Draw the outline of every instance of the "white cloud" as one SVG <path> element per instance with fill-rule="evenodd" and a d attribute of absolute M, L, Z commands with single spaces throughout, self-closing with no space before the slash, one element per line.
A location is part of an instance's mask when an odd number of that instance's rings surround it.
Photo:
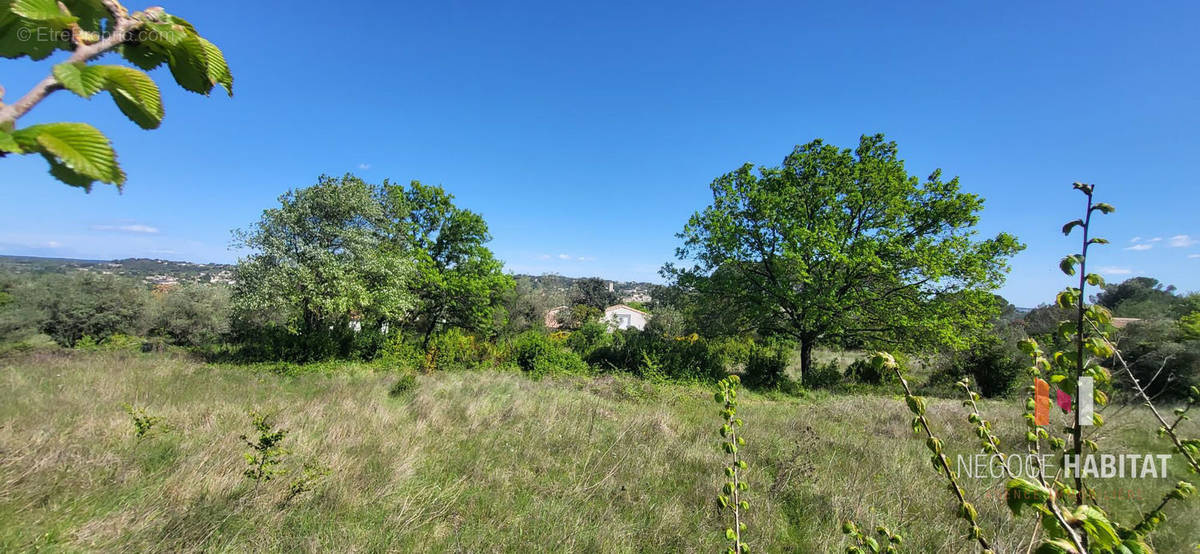
<path fill-rule="evenodd" d="M 1170 237 L 1168 244 L 1171 247 L 1187 247 L 1195 244 L 1199 241 L 1185 234 L 1181 234 Z"/>
<path fill-rule="evenodd" d="M 1144 251 L 1153 248 L 1153 244 L 1141 243 L 1139 244 L 1135 244 L 1131 246 L 1124 248 L 1124 250 L 1140 251 Z"/>
<path fill-rule="evenodd" d="M 1107 266 L 1099 268 L 1100 273 L 1107 275 L 1127 275 L 1132 273 L 1132 269 L 1124 267 Z"/>
<path fill-rule="evenodd" d="M 1189 254 L 1187 257 L 1190 259 L 1200 259 L 1200 254 Z"/>
<path fill-rule="evenodd" d="M 1129 240 L 1132 243 L 1154 243 L 1163 240 L 1162 237 L 1155 237 L 1146 239 L 1140 236 L 1136 236 Z"/>
<path fill-rule="evenodd" d="M 159 229 L 152 226 L 141 224 L 125 224 L 121 225 L 107 224 L 98 224 L 90 226 L 93 231 L 118 231 L 134 233 L 153 234 L 159 233 Z"/>
<path fill-rule="evenodd" d="M 61 246 L 61 243 L 60 243 L 56 241 L 50 241 L 46 243 L 46 246 L 50 248 L 57 248 Z"/>
<path fill-rule="evenodd" d="M 371 164 L 367 163 L 360 163 L 356 166 L 361 170 L 367 170 L 371 168 Z"/>
<path fill-rule="evenodd" d="M 576 256 L 564 253 L 561 253 L 556 255 L 544 254 L 538 255 L 536 259 L 543 260 L 548 260 L 555 259 L 565 261 L 570 261 L 587 262 L 596 260 L 595 256 Z"/>

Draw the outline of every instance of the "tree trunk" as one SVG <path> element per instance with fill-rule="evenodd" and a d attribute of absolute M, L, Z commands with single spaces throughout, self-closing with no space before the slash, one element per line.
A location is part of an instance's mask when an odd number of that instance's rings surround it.
<path fill-rule="evenodd" d="M 812 356 L 814 345 L 814 340 L 810 339 L 805 339 L 801 341 L 801 386 L 805 385 L 808 381 L 810 369 L 812 368 L 813 364 Z"/>

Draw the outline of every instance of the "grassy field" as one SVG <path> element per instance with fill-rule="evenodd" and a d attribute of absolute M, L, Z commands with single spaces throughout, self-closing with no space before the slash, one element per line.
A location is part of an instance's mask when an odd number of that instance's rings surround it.
<path fill-rule="evenodd" d="M 462 372 L 420 376 L 415 389 L 392 398 L 388 393 L 397 375 L 358 367 L 288 377 L 239 367 L 214 366 L 168 355 L 62 352 L 16 354 L 0 360 L 0 551 L 46 551 L 637 552 L 711 552 L 720 550 L 724 525 L 713 500 L 722 480 L 712 389 L 679 385 L 657 385 L 625 377 L 569 377 L 534 381 L 516 373 Z M 950 494 L 930 467 L 922 441 L 913 439 L 902 400 L 884 395 L 834 395 L 815 393 L 802 398 L 752 394 L 742 402 L 750 483 L 749 542 L 761 552 L 836 552 L 845 548 L 838 522 L 846 518 L 900 529 L 908 552 L 967 552 L 973 548 L 950 513 Z M 292 452 L 283 464 L 297 471 L 257 486 L 242 475 L 247 448 L 238 435 L 251 433 L 249 410 L 269 413 L 277 425 L 290 431 L 284 443 Z M 1001 498 L 1001 480 L 966 480 L 986 532 L 1003 552 L 1026 552 L 1034 530 L 1032 519 L 1009 520 Z M 1103 440 L 1114 451 L 1165 452 L 1165 445 L 1137 430 L 1150 425 L 1141 410 L 1113 410 Z M 1169 508 L 1172 525 L 1152 538 L 1160 553 L 1191 551 L 1200 539 L 1200 510 L 1195 501 Z M 1153 505 L 1176 480 L 1103 482 L 1101 497 L 1127 497 L 1107 504 L 1124 517 Z M 975 441 L 957 401 L 932 401 L 930 417 L 958 452 L 974 452 Z M 1019 408 L 1013 403 L 985 402 L 984 411 L 1003 432 L 1005 444 L 1020 448 Z M 172 428 L 137 440 L 123 402 L 144 406 Z M 322 464 L 332 470 L 309 491 L 287 501 L 289 483 L 304 463 Z"/>

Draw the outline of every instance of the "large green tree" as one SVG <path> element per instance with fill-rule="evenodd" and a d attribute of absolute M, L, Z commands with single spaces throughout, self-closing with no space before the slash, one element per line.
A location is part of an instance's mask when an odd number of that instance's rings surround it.
<path fill-rule="evenodd" d="M 427 347 L 432 336 L 441 328 L 448 326 L 483 332 L 494 325 L 496 314 L 502 303 L 502 295 L 514 286 L 513 279 L 502 272 L 503 265 L 485 245 L 492 239 L 486 223 L 479 214 L 453 205 L 454 197 L 439 186 L 429 186 L 413 180 L 408 187 L 384 183 L 385 211 L 394 228 L 393 235 L 397 249 L 408 249 L 415 266 L 413 285 L 416 303 L 414 315 L 410 320 L 422 337 L 422 345 Z"/>
<path fill-rule="evenodd" d="M 260 220 L 248 229 L 236 231 L 234 245 L 252 251 L 248 256 L 238 261 L 233 299 L 235 308 L 243 318 L 256 317 L 283 325 L 292 332 L 304 335 L 344 329 L 351 318 L 359 318 L 364 326 L 378 327 L 382 323 L 401 319 L 416 305 L 414 295 L 410 292 L 415 266 L 405 247 L 405 239 L 394 234 L 395 229 L 384 208 L 380 188 L 351 175 L 338 178 L 322 176 L 314 186 L 289 191 L 279 198 L 280 207 L 265 210 Z"/>
<path fill-rule="evenodd" d="M 924 181 L 908 174 L 893 142 L 876 135 L 862 137 L 856 150 L 841 149 L 817 140 L 795 148 L 781 166 L 756 170 L 750 163 L 711 182 L 714 203 L 692 216 L 679 236 L 684 242 L 676 251 L 681 263 L 666 265 L 664 273 L 767 334 L 785 334 L 800 342 L 803 374 L 811 369 L 813 348 L 823 343 L 868 344 L 907 349 L 937 345 L 959 347 L 984 330 L 997 308 L 990 291 L 1002 284 L 1009 258 L 1023 247 L 1014 237 L 1003 233 L 981 241 L 974 228 L 984 201 L 978 196 L 960 191 L 957 178 L 945 181 L 937 170 Z"/>

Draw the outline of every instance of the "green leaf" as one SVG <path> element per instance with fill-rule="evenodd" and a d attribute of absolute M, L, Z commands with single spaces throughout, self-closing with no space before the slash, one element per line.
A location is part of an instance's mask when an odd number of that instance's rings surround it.
<path fill-rule="evenodd" d="M 148 75 L 135 69 L 113 65 L 89 66 L 79 62 L 58 64 L 53 69 L 54 77 L 67 89 L 87 99 L 101 90 L 109 91 L 118 108 L 130 119 L 143 128 L 154 129 L 160 125 L 163 114 L 163 108 L 158 87 Z"/>
<path fill-rule="evenodd" d="M 23 149 L 19 145 L 10 133 L 0 130 L 0 152 L 6 152 L 19 154 L 23 153 Z"/>
<path fill-rule="evenodd" d="M 209 79 L 208 55 L 198 36 L 192 35 L 186 35 L 175 44 L 167 48 L 168 65 L 175 80 L 183 89 L 200 94 L 209 95 L 214 83 Z"/>
<path fill-rule="evenodd" d="M 1092 506 L 1086 505 L 1080 505 L 1073 514 L 1082 522 L 1082 527 L 1087 533 L 1091 540 L 1090 545 L 1104 549 L 1109 549 L 1119 544 L 1120 540 L 1104 512 Z"/>
<path fill-rule="evenodd" d="M 98 66 L 97 69 L 102 69 L 107 81 L 105 88 L 109 91 L 118 107 L 126 116 L 144 129 L 154 129 L 160 125 L 164 112 L 159 89 L 149 76 L 138 70 L 121 66 Z"/>
<path fill-rule="evenodd" d="M 152 42 L 130 42 L 120 46 L 119 50 L 121 54 L 127 61 L 144 70 L 149 71 L 157 68 L 167 61 L 168 56 L 163 48 L 157 44 Z"/>
<path fill-rule="evenodd" d="M 89 98 L 105 88 L 105 73 L 102 66 L 89 66 L 81 62 L 59 63 L 52 68 L 52 73 L 56 80 L 68 90 L 84 98 Z"/>
<path fill-rule="evenodd" d="M 45 23 L 57 29 L 61 29 L 79 20 L 60 8 L 56 0 L 15 0 L 10 7 L 12 13 L 31 21 Z"/>
<path fill-rule="evenodd" d="M 1070 255 L 1063 258 L 1060 262 L 1059 266 L 1062 272 L 1067 275 L 1075 275 L 1075 265 L 1079 263 L 1078 257 L 1074 255 Z"/>
<path fill-rule="evenodd" d="M 1062 227 L 1062 231 L 1064 235 L 1069 235 L 1075 226 L 1081 226 L 1085 223 L 1081 219 L 1077 219 L 1067 223 Z"/>
<path fill-rule="evenodd" d="M 1079 554 L 1073 543 L 1065 539 L 1055 539 L 1042 542 L 1034 552 L 1036 554 Z"/>
<path fill-rule="evenodd" d="M 233 95 L 232 89 L 233 83 L 233 77 L 222 52 L 219 48 L 212 43 L 201 37 L 197 37 L 203 47 L 207 60 L 207 74 L 211 83 L 222 86 L 231 98 Z"/>
<path fill-rule="evenodd" d="M 1108 214 L 1112 213 L 1116 210 L 1112 205 L 1105 203 L 1097 203 L 1090 209 L 1093 211 L 1099 211 L 1104 214 Z"/>
<path fill-rule="evenodd" d="M 89 188 L 93 180 L 120 185 L 124 183 L 125 176 L 117 164 L 114 152 L 108 139 L 98 129 L 83 123 L 50 123 L 26 127 L 13 133 L 13 137 L 24 150 L 41 152 L 51 166 L 51 174 L 68 184 Z"/>
<path fill-rule="evenodd" d="M 1013 514 L 1019 516 L 1023 507 L 1043 504 L 1051 498 L 1053 492 L 1044 486 L 1022 478 L 1009 479 L 1006 485 L 1006 503 Z"/>

